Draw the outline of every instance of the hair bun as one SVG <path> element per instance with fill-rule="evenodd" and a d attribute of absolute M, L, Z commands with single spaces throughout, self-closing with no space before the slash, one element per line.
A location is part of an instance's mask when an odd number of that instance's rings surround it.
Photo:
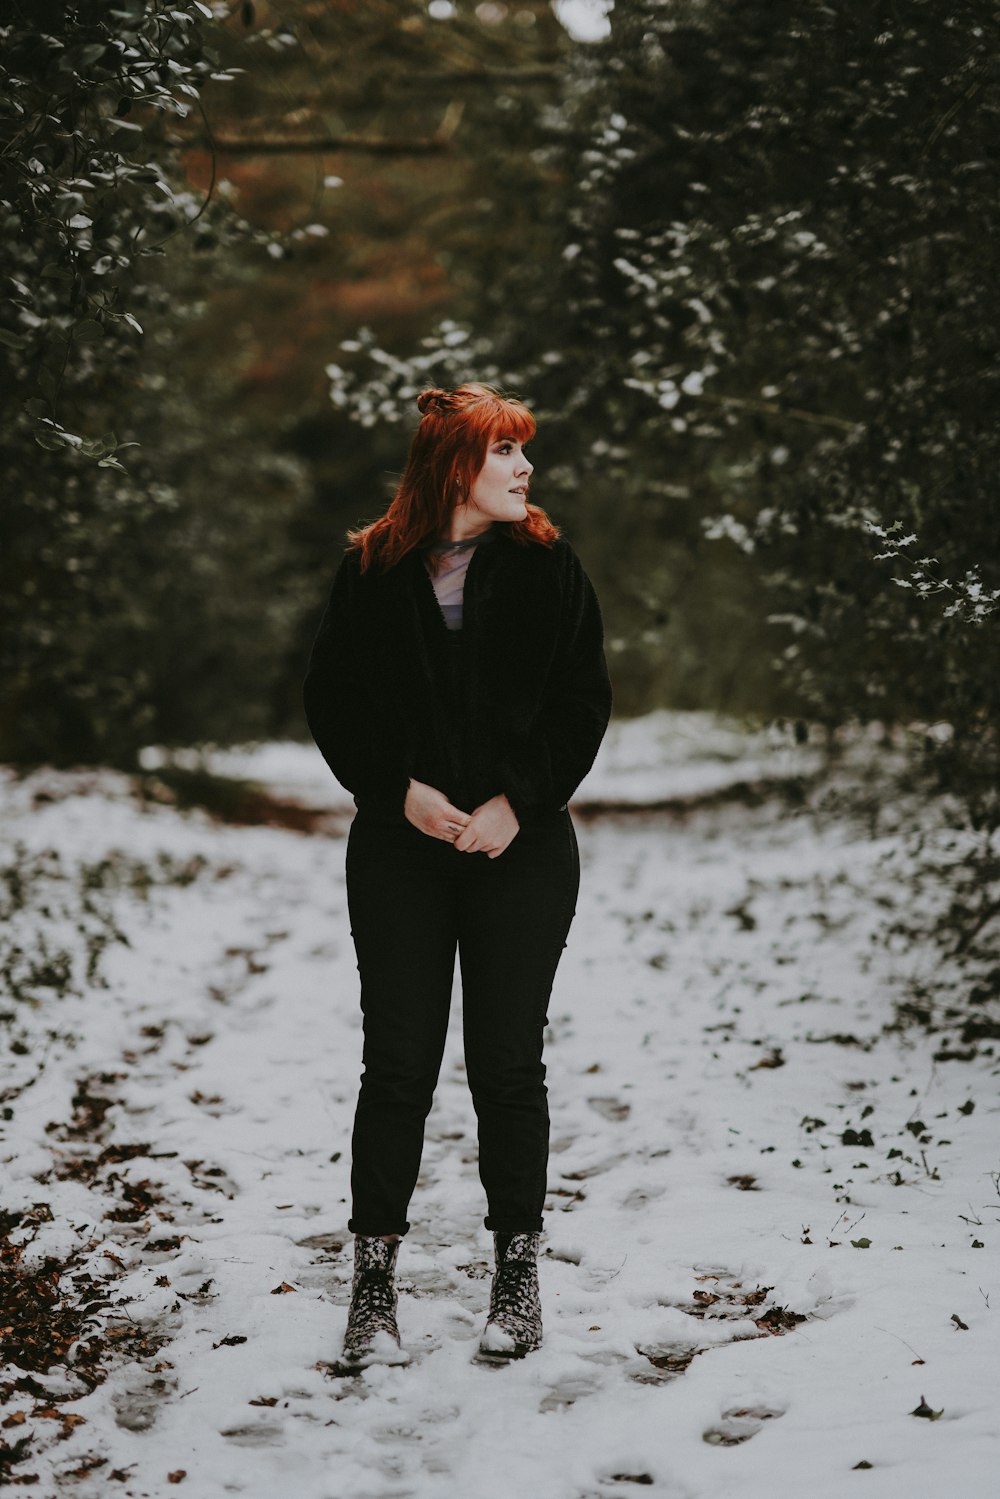
<path fill-rule="evenodd" d="M 432 410 L 437 414 L 441 414 L 450 409 L 452 404 L 451 394 L 446 390 L 439 388 L 427 388 L 417 396 L 416 401 L 418 408 L 423 415 Z"/>

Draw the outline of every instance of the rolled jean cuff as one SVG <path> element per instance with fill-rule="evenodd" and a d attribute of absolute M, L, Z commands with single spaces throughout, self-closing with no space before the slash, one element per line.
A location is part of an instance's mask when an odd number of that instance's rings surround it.
<path fill-rule="evenodd" d="M 363 1221 L 352 1217 L 348 1224 L 348 1229 L 351 1234 L 361 1237 L 385 1237 L 391 1235 L 397 1235 L 401 1238 L 407 1234 L 411 1226 L 408 1221 L 399 1226 L 395 1225 L 371 1227 L 364 1225 Z"/>
<path fill-rule="evenodd" d="M 504 1220 L 487 1215 L 484 1219 L 484 1226 L 488 1231 L 503 1234 L 519 1234 L 543 1231 L 543 1224 L 541 1216 L 533 1220 L 527 1220 L 523 1218 Z"/>

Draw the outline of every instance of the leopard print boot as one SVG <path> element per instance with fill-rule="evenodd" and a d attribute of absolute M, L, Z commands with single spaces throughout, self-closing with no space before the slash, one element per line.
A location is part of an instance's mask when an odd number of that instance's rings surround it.
<path fill-rule="evenodd" d="M 346 1365 L 360 1368 L 375 1362 L 404 1362 L 408 1356 L 401 1350 L 396 1318 L 397 1294 L 393 1279 L 400 1240 L 385 1242 L 381 1237 L 355 1236 L 352 1293 L 341 1361 Z"/>
<path fill-rule="evenodd" d="M 492 1283 L 487 1323 L 479 1348 L 480 1354 L 493 1359 L 519 1358 L 539 1347 L 542 1340 L 542 1321 L 537 1270 L 537 1257 L 540 1234 L 533 1232 L 508 1235 L 494 1233 L 496 1271 Z"/>

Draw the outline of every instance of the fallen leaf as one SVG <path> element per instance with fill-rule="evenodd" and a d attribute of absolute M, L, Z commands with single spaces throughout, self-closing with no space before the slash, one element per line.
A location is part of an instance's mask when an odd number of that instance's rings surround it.
<path fill-rule="evenodd" d="M 965 1330 L 969 1330 L 968 1325 L 960 1318 L 958 1314 L 952 1314 L 951 1321 L 955 1324 L 956 1329 Z"/>
<path fill-rule="evenodd" d="M 938 1420 L 943 1414 L 943 1409 L 935 1411 L 928 1405 L 923 1394 L 920 1403 L 914 1410 L 910 1412 L 911 1415 L 928 1419 L 932 1421 Z"/>

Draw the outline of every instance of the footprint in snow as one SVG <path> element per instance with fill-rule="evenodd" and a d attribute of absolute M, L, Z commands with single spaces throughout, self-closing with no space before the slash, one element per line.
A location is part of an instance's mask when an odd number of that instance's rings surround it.
<path fill-rule="evenodd" d="M 621 1207 L 630 1210 L 639 1210 L 664 1195 L 666 1188 L 662 1186 L 645 1186 L 641 1185 L 632 1189 L 621 1201 Z"/>
<path fill-rule="evenodd" d="M 614 1169 L 617 1165 L 629 1158 L 625 1153 L 617 1153 L 586 1166 L 573 1170 L 560 1172 L 561 1179 L 568 1181 L 582 1181 L 594 1176 L 603 1174 Z"/>
<path fill-rule="evenodd" d="M 615 1122 L 627 1119 L 631 1112 L 631 1105 L 627 1103 L 612 1097 L 590 1097 L 587 1101 L 590 1107 L 609 1121 Z"/>
<path fill-rule="evenodd" d="M 282 1445 L 286 1439 L 283 1425 L 270 1421 L 224 1429 L 219 1434 L 235 1445 L 246 1447 L 257 1447 Z"/>
<path fill-rule="evenodd" d="M 648 1362 L 649 1368 L 641 1367 L 629 1376 L 634 1382 L 646 1384 L 661 1384 L 678 1377 L 685 1372 L 698 1354 L 707 1350 L 695 1345 L 675 1343 L 652 1345 L 637 1345 L 636 1351 Z"/>
<path fill-rule="evenodd" d="M 785 1413 L 783 1408 L 756 1405 L 748 1407 L 733 1407 L 722 1412 L 719 1423 L 703 1432 L 703 1440 L 711 1445 L 730 1446 L 739 1445 L 753 1437 L 767 1420 L 778 1418 Z"/>
<path fill-rule="evenodd" d="M 178 1382 L 175 1377 L 168 1377 L 162 1374 L 151 1375 L 140 1371 L 129 1374 L 124 1388 L 112 1395 L 112 1406 L 116 1423 L 122 1429 L 137 1432 L 146 1431 L 152 1428 L 167 1398 L 176 1392 Z"/>

